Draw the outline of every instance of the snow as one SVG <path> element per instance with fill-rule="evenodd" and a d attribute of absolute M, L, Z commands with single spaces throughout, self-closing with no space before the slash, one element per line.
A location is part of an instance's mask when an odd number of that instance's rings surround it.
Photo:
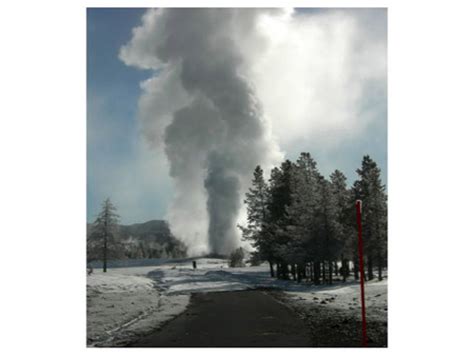
<path fill-rule="evenodd" d="M 360 286 L 358 282 L 353 281 L 344 283 L 340 282 L 332 286 L 321 286 L 307 287 L 306 290 L 296 291 L 286 291 L 289 302 L 306 310 L 312 308 L 316 305 L 322 306 L 323 305 L 328 308 L 335 308 L 345 312 L 359 316 L 360 314 Z M 380 281 L 371 281 L 365 283 L 365 298 L 367 318 L 370 320 L 377 320 L 383 322 L 387 322 L 387 279 Z"/>
<path fill-rule="evenodd" d="M 88 346 L 114 346 L 125 344 L 129 341 L 160 326 L 166 321 L 183 312 L 189 302 L 189 295 L 182 295 L 171 298 L 165 295 L 160 295 L 154 280 L 147 277 L 148 273 L 156 269 L 156 267 L 138 267 L 109 269 L 107 273 L 96 271 L 87 277 L 87 314 Z"/>
<path fill-rule="evenodd" d="M 270 277 L 268 264 L 250 267 L 229 268 L 226 260 L 209 258 L 196 259 L 197 269 L 192 268 L 192 259 L 172 261 L 167 261 L 156 266 L 113 268 L 106 273 L 97 270 L 87 278 L 88 318 L 88 346 L 115 346 L 124 345 L 136 338 L 159 327 L 185 310 L 189 302 L 191 293 L 198 293 L 242 290 L 260 288 L 273 288 L 281 290 L 285 293 L 285 299 L 290 305 L 304 310 L 312 308 L 316 305 L 343 310 L 349 313 L 360 313 L 359 285 L 356 281 L 338 282 L 330 286 L 317 286 L 310 284 L 279 280 Z M 387 279 L 381 281 L 373 281 L 366 284 L 366 301 L 368 317 L 387 321 Z"/>
<path fill-rule="evenodd" d="M 211 292 L 239 290 L 243 290 L 255 287 L 255 282 L 246 280 L 238 277 L 239 268 L 229 268 L 226 260 L 218 259 L 197 259 L 197 269 L 194 270 L 190 261 L 174 264 L 170 264 L 162 266 L 152 273 L 156 276 L 161 274 L 160 278 L 155 278 L 158 284 L 158 288 L 170 295 L 177 294 L 197 292 Z M 256 267 L 262 273 L 267 273 L 269 267 Z"/>

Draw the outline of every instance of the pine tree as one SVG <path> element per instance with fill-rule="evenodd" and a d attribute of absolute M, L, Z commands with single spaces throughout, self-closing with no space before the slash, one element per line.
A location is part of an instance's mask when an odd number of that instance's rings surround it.
<path fill-rule="evenodd" d="M 291 176 L 294 169 L 294 165 L 291 161 L 287 160 L 282 163 L 280 167 L 272 170 L 270 179 L 268 207 L 269 216 L 266 228 L 271 238 L 271 244 L 277 266 L 277 278 L 288 279 L 288 269 L 286 247 L 290 238 L 285 228 L 290 224 L 286 210 L 291 202 L 291 192 L 290 188 L 291 182 Z"/>
<path fill-rule="evenodd" d="M 116 233 L 119 219 L 119 215 L 116 213 L 116 209 L 108 197 L 103 203 L 101 212 L 98 215 L 93 225 L 93 232 L 88 242 L 89 253 L 93 253 L 97 251 L 101 251 L 101 258 L 103 262 L 103 272 L 107 272 L 107 263 L 110 251 L 116 244 L 114 240 L 114 234 Z"/>
<path fill-rule="evenodd" d="M 347 245 L 348 256 L 352 259 L 354 276 L 355 280 L 359 280 L 359 268 L 358 245 L 358 232 L 356 212 L 356 206 L 355 206 L 357 198 L 356 190 L 355 190 L 354 186 L 348 190 L 348 196 L 349 194 L 348 203 L 344 215 L 344 232 L 346 236 L 347 240 Z"/>
<path fill-rule="evenodd" d="M 374 278 L 373 267 L 376 262 L 378 270 L 378 279 L 382 280 L 382 270 L 386 263 L 387 231 L 387 199 L 385 191 L 385 186 L 381 183 L 380 170 L 375 162 L 367 155 L 363 157 L 361 169 L 356 170 L 360 178 L 354 182 L 354 191 L 356 199 L 361 199 L 363 203 L 362 208 L 362 220 L 364 239 L 364 248 L 367 259 L 367 272 L 369 281 Z"/>
<path fill-rule="evenodd" d="M 321 202 L 319 208 L 319 216 L 318 232 L 322 239 L 323 243 L 323 281 L 328 282 L 330 285 L 332 283 L 333 261 L 338 258 L 341 248 L 342 226 L 338 220 L 336 201 L 332 191 L 332 187 L 329 181 L 324 178 L 321 179 L 320 188 Z M 326 275 L 326 265 L 329 268 Z"/>
<path fill-rule="evenodd" d="M 341 266 L 341 274 L 345 282 L 349 273 L 348 259 L 345 256 L 350 249 L 350 239 L 347 237 L 350 236 L 350 229 L 347 228 L 347 211 L 349 203 L 349 194 L 346 183 L 347 179 L 341 171 L 336 170 L 330 175 L 331 189 L 335 206 L 335 214 L 338 225 L 338 236 L 336 236 L 339 245 Z"/>
<path fill-rule="evenodd" d="M 244 201 L 247 206 L 247 226 L 239 226 L 243 234 L 243 238 L 252 241 L 252 245 L 256 248 L 260 257 L 268 261 L 270 265 L 271 276 L 274 277 L 274 271 L 273 267 L 274 261 L 274 255 L 271 237 L 268 231 L 269 213 L 268 209 L 269 191 L 263 175 L 263 171 L 260 166 L 257 166 L 254 172 L 254 176 L 252 181 L 252 185 L 248 192 Z"/>
<path fill-rule="evenodd" d="M 347 189 L 346 178 L 343 173 L 337 170 L 333 172 L 328 180 L 319 173 L 316 163 L 309 153 L 302 152 L 295 164 L 287 160 L 271 171 L 271 176 L 268 184 L 264 181 L 262 168 L 256 167 L 251 189 L 246 195 L 245 202 L 248 214 L 247 226 L 241 227 L 245 239 L 251 240 L 258 256 L 270 262 L 272 277 L 274 262 L 277 267 L 276 274 L 278 278 L 288 279 L 291 272 L 293 279 L 300 281 L 308 275 L 315 284 L 320 284 L 322 275 L 323 283 L 332 283 L 333 274 L 338 275 L 339 261 L 341 262 L 341 274 L 345 282 L 349 274 L 349 258 L 353 260 L 355 278 L 358 279 L 358 246 L 355 207 L 355 199 L 362 199 L 363 205 L 364 253 L 366 257 L 368 278 L 372 280 L 374 264 L 378 269 L 378 278 L 382 279 L 382 268 L 386 266 L 387 210 L 385 188 L 381 183 L 380 170 L 368 155 L 364 157 L 361 168 L 357 170 L 360 179 L 356 181 L 351 189 Z"/>
<path fill-rule="evenodd" d="M 287 246 L 288 260 L 297 265 L 298 280 L 301 280 L 301 274 L 305 274 L 306 264 L 314 261 L 319 252 L 319 242 L 318 237 L 315 233 L 315 228 L 314 224 L 315 220 L 316 210 L 319 201 L 318 190 L 318 182 L 320 179 L 320 175 L 316 167 L 316 163 L 312 158 L 309 153 L 302 153 L 294 166 L 290 181 L 291 200 L 286 210 L 288 218 L 287 230 L 289 237 Z"/>

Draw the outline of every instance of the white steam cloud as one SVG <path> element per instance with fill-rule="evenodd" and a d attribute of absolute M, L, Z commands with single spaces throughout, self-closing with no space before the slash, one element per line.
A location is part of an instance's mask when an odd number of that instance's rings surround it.
<path fill-rule="evenodd" d="M 141 26 L 134 29 L 131 41 L 121 48 L 120 59 L 128 65 L 154 70 L 153 76 L 142 84 L 143 93 L 139 103 L 139 116 L 141 129 L 148 142 L 166 153 L 169 164 L 169 172 L 175 183 L 175 195 L 167 213 L 173 233 L 187 244 L 191 254 L 211 252 L 227 254 L 241 244 L 237 222 L 244 217 L 243 196 L 248 187 L 253 170 L 258 164 L 267 170 L 284 158 L 279 146 L 285 147 L 302 140 L 329 141 L 333 144 L 359 132 L 375 117 L 375 113 L 367 108 L 367 90 L 377 88 L 384 91 L 386 70 L 385 12 L 360 10 L 316 12 L 302 15 L 286 10 L 242 9 L 151 9 L 144 14 Z"/>

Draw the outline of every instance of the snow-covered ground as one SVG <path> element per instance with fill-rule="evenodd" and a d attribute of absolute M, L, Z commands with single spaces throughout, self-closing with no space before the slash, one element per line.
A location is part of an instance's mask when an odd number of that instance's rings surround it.
<path fill-rule="evenodd" d="M 356 282 L 338 283 L 331 286 L 322 286 L 278 280 L 270 277 L 268 264 L 255 267 L 229 268 L 226 260 L 207 258 L 197 259 L 197 269 L 192 269 L 192 260 L 169 261 L 159 266 L 116 268 L 111 269 L 106 273 L 97 270 L 87 278 L 88 318 L 88 345 L 93 346 L 101 346 L 122 345 L 140 335 L 150 331 L 184 311 L 189 301 L 191 293 L 202 292 L 243 290 L 257 288 L 278 288 L 286 293 L 288 302 L 300 308 L 310 308 L 316 304 L 351 312 L 360 309 L 359 288 Z M 379 282 L 371 282 L 366 285 L 366 300 L 369 317 L 386 319 L 387 293 L 387 280 Z"/>
<path fill-rule="evenodd" d="M 160 294 L 156 287 L 155 282 L 146 275 L 157 268 L 153 267 L 138 267 L 109 269 L 107 273 L 96 271 L 87 277 L 87 334 L 89 346 L 107 346 L 124 344 L 136 337 L 152 330 L 171 318 L 183 312 L 189 301 L 189 295 L 182 295 L 170 297 Z"/>
<path fill-rule="evenodd" d="M 360 290 L 359 283 L 353 281 L 344 284 L 340 283 L 330 286 L 321 286 L 307 287 L 306 290 L 296 291 L 286 291 L 289 301 L 296 305 L 305 309 L 312 308 L 316 305 L 331 308 L 335 308 L 359 316 L 360 314 Z M 387 279 L 380 281 L 374 281 L 366 282 L 365 287 L 365 295 L 367 318 L 371 320 L 387 321 Z"/>

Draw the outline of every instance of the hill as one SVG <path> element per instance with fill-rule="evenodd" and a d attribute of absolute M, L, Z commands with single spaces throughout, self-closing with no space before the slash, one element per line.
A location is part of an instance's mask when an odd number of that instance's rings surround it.
<path fill-rule="evenodd" d="M 152 220 L 142 223 L 137 223 L 129 225 L 118 225 L 118 230 L 114 237 L 113 256 L 118 259 L 123 258 L 180 258 L 186 256 L 186 248 L 184 244 L 173 236 L 169 228 L 168 222 L 164 220 Z M 94 239 L 92 224 L 87 224 L 87 232 L 88 240 Z M 88 258 L 92 259 L 94 254 L 100 256 L 100 252 L 95 254 L 94 251 L 88 251 Z"/>

